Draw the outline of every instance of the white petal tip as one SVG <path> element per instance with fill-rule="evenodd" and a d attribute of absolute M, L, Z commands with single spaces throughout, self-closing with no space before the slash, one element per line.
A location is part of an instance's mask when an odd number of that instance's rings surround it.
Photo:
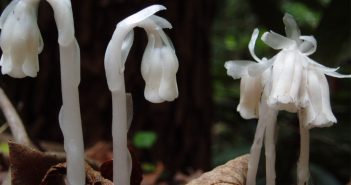
<path fill-rule="evenodd" d="M 162 99 L 157 93 L 149 92 L 145 92 L 144 95 L 146 100 L 147 100 L 152 103 L 161 103 L 165 101 L 165 100 Z"/>
<path fill-rule="evenodd" d="M 162 5 L 152 5 L 148 7 L 143 9 L 136 13 L 130 16 L 123 20 L 124 21 L 119 22 L 117 26 L 129 25 L 133 25 L 138 23 L 146 19 L 151 16 L 157 12 L 163 10 L 167 10 L 165 9 L 167 8 Z"/>
<path fill-rule="evenodd" d="M 237 111 L 238 111 L 240 115 L 243 119 L 248 119 L 246 120 L 251 119 L 257 119 L 258 117 L 258 115 L 250 111 L 248 111 L 244 109 L 242 109 L 238 107 Z"/>

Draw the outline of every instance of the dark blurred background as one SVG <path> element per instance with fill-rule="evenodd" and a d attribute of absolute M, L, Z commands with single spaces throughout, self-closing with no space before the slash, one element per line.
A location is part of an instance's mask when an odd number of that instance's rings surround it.
<path fill-rule="evenodd" d="M 141 77 L 140 66 L 142 56 L 147 40 L 143 30 L 136 28 L 134 43 L 126 64 L 126 90 L 132 93 L 134 104 L 134 117 L 129 136 L 131 142 L 135 147 L 145 170 L 152 170 L 157 161 L 162 161 L 166 168 L 165 178 L 170 178 L 177 172 L 189 173 L 198 169 L 208 170 L 213 167 L 242 154 L 248 153 L 253 139 L 257 120 L 243 120 L 235 110 L 239 100 L 239 81 L 227 76 L 223 66 L 225 61 L 233 59 L 251 59 L 247 47 L 253 29 L 257 27 L 262 31 L 273 30 L 284 35 L 283 15 L 286 11 L 295 17 L 301 29 L 303 35 L 314 35 L 318 42 L 317 52 L 310 57 L 328 67 L 342 66 L 339 72 L 351 74 L 350 0 L 271 0 L 262 1 L 248 0 L 164 0 L 160 1 L 124 0 L 72 0 L 77 38 L 81 49 L 81 83 L 79 89 L 85 145 L 89 148 L 99 141 L 111 141 L 111 98 L 106 82 L 103 59 L 105 50 L 117 23 L 131 14 L 145 7 L 156 3 L 165 5 L 168 9 L 158 14 L 169 20 L 174 28 L 166 31 L 173 41 L 180 65 L 177 77 L 180 97 L 175 101 L 170 103 L 152 104 L 146 101 L 143 94 L 145 84 Z M 44 40 L 45 47 L 40 57 L 40 71 L 37 78 L 14 79 L 1 75 L 0 84 L 17 109 L 31 138 L 36 142 L 45 140 L 62 143 L 62 138 L 57 119 L 61 101 L 59 58 L 57 39 L 57 32 L 52 10 L 46 1 L 40 3 L 38 23 Z M 331 128 L 315 129 L 311 130 L 311 151 L 310 156 L 311 184 L 326 185 L 344 185 L 350 180 L 351 154 L 351 116 L 350 79 L 337 79 L 328 77 L 333 111 L 339 122 Z M 297 115 L 281 112 L 278 119 L 279 135 L 277 147 L 277 184 L 290 185 L 295 182 L 296 164 L 299 153 L 299 136 Z M 256 48 L 258 56 L 273 56 L 276 52 L 258 41 Z M 259 183 L 264 185 L 264 162 L 260 162 Z M 1 11 L 8 4 L 10 0 L 1 0 Z M 1 115 L 1 122 L 5 123 L 5 119 Z"/>

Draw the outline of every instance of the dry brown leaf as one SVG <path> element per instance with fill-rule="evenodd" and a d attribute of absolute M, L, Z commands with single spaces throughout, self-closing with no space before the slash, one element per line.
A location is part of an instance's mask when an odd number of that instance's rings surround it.
<path fill-rule="evenodd" d="M 29 147 L 15 143 L 10 141 L 9 144 L 10 154 L 9 156 L 11 172 L 12 185 L 37 185 L 41 183 L 42 178 L 50 167 L 65 160 L 55 155 L 46 154 L 35 150 Z"/>
<path fill-rule="evenodd" d="M 47 172 L 40 185 L 49 185 L 56 184 L 54 185 L 63 184 L 60 180 L 62 179 L 62 178 L 66 173 L 66 163 L 60 163 L 56 165 L 51 167 Z M 113 183 L 109 180 L 102 177 L 100 173 L 96 171 L 87 164 L 85 165 L 86 177 L 86 185 L 113 185 Z"/>
<path fill-rule="evenodd" d="M 212 171 L 205 173 L 198 178 L 188 183 L 187 185 L 245 185 L 248 166 L 249 155 L 247 154 L 242 156 L 238 157 L 233 160 L 229 161 L 225 164 L 217 167 L 212 170 Z"/>
<path fill-rule="evenodd" d="M 201 170 L 195 170 L 197 171 L 193 171 L 188 174 L 190 175 L 185 174 L 181 172 L 177 172 L 174 178 L 177 181 L 175 182 L 180 182 L 182 184 L 188 183 L 189 182 L 200 177 L 204 172 Z"/>

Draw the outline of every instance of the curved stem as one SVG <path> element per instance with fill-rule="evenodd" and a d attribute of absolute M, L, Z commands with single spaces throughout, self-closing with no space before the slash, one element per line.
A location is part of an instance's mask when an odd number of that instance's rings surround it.
<path fill-rule="evenodd" d="M 61 129 L 63 133 L 64 139 L 64 148 L 67 154 L 67 177 L 69 185 L 85 185 L 85 172 L 84 149 L 83 136 L 81 122 L 78 87 L 80 80 L 80 56 L 78 42 L 74 39 L 68 46 L 60 46 L 60 60 L 61 74 L 62 96 L 63 105 L 60 111 L 59 120 Z"/>
<path fill-rule="evenodd" d="M 131 161 L 127 146 L 127 134 L 128 128 L 126 104 L 126 98 L 124 76 L 124 62 L 122 58 L 122 45 L 124 40 L 126 36 L 134 27 L 129 27 L 121 26 L 118 24 L 106 51 L 105 58 L 105 68 L 108 85 L 112 95 L 112 126 L 113 148 L 113 180 L 114 184 L 118 184 L 129 185 L 130 181 Z M 128 56 L 128 52 L 123 54 Z M 125 60 L 127 57 L 125 55 Z"/>
<path fill-rule="evenodd" d="M 267 124 L 274 122 L 275 124 L 276 120 L 277 113 L 276 111 L 269 108 L 266 102 L 262 100 L 260 104 L 259 111 L 259 118 L 254 139 L 254 142 L 251 148 L 248 167 L 247 180 L 246 185 L 255 185 L 256 183 L 256 178 L 258 167 L 261 151 L 264 134 L 267 127 Z"/>

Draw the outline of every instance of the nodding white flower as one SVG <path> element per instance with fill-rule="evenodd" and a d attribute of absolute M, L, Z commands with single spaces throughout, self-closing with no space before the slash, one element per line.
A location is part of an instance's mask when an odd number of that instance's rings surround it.
<path fill-rule="evenodd" d="M 158 103 L 165 101 L 173 101 L 178 95 L 178 90 L 176 80 L 176 73 L 178 69 L 178 60 L 171 42 L 162 29 L 165 28 L 171 29 L 172 27 L 168 21 L 160 17 L 152 14 L 165 9 L 165 7 L 160 5 L 153 5 L 142 10 L 128 17 L 119 23 L 108 46 L 105 57 L 105 68 L 107 76 L 109 88 L 113 91 L 121 88 L 122 83 L 124 83 L 123 77 L 124 71 L 124 66 L 130 49 L 132 45 L 134 35 L 133 30 L 134 27 L 141 27 L 146 31 L 148 38 L 148 43 L 145 50 L 142 61 L 141 70 L 142 76 L 145 81 L 146 85 L 144 93 L 146 99 L 151 102 Z"/>
<path fill-rule="evenodd" d="M 260 151 L 263 137 L 265 137 L 266 155 L 266 166 L 267 180 L 266 184 L 275 185 L 275 160 L 274 137 L 276 117 L 279 110 L 283 110 L 299 114 L 301 138 L 301 153 L 298 166 L 298 184 L 302 185 L 306 183 L 308 179 L 308 152 L 309 148 L 308 139 L 309 134 L 308 129 L 315 127 L 323 127 L 330 126 L 337 121 L 331 110 L 328 83 L 325 75 L 341 78 L 350 78 L 351 75 L 343 75 L 336 72 L 337 68 L 328 68 L 314 61 L 308 57 L 316 51 L 317 43 L 313 36 L 302 36 L 298 27 L 295 21 L 291 15 L 286 14 L 283 19 L 287 38 L 272 31 L 264 33 L 261 38 L 264 43 L 276 50 L 280 50 L 278 54 L 269 59 L 264 58 L 260 59 L 255 55 L 254 50 L 255 43 L 258 36 L 258 29 L 254 30 L 249 46 L 250 53 L 256 62 L 240 60 L 229 61 L 225 63 L 226 73 L 236 79 L 241 78 L 240 102 L 237 109 L 244 119 L 259 118 L 258 125 L 256 131 L 254 143 L 252 146 L 247 179 L 247 185 L 254 185 L 257 169 Z"/>
<path fill-rule="evenodd" d="M 178 60 L 175 54 L 175 51 L 169 39 L 160 27 L 156 23 L 158 17 L 154 16 L 149 19 L 151 25 L 153 25 L 146 29 L 148 36 L 148 43 L 144 53 L 141 65 L 141 70 L 142 76 L 145 81 L 146 86 L 145 87 L 144 95 L 147 100 L 154 103 L 160 103 L 164 101 L 172 101 L 178 97 L 178 89 L 176 79 L 176 75 L 178 68 Z M 166 20 L 162 20 L 161 22 L 167 23 Z M 169 23 L 168 28 L 171 28 Z"/>
<path fill-rule="evenodd" d="M 43 41 L 37 23 L 37 15 L 39 0 L 13 0 L 6 8 L 3 12 L 0 18 L 0 28 L 2 29 L 0 39 L 0 45 L 3 52 L 0 63 L 2 74 L 7 74 L 16 78 L 22 78 L 26 76 L 36 77 L 38 70 L 39 72 L 38 54 L 43 50 Z"/>
<path fill-rule="evenodd" d="M 351 75 L 343 75 L 336 72 L 337 68 L 328 68 L 314 61 L 308 57 L 316 51 L 317 43 L 313 36 L 301 36 L 299 29 L 295 21 L 291 15 L 286 14 L 283 19 L 285 23 L 287 38 L 272 31 L 263 33 L 261 40 L 269 46 L 280 51 L 279 53 L 270 59 L 260 59 L 255 55 L 254 50 L 255 43 L 258 36 L 258 29 L 254 30 L 249 46 L 250 53 L 257 62 L 239 60 L 226 62 L 225 65 L 228 74 L 235 79 L 242 78 L 240 103 L 238 109 L 243 118 L 249 119 L 252 118 L 257 118 L 258 107 L 263 89 L 267 82 L 272 83 L 263 95 L 267 100 L 268 105 L 272 108 L 278 110 L 285 110 L 291 112 L 297 112 L 302 109 L 306 109 L 308 121 L 306 123 L 308 127 L 317 127 L 328 126 L 336 122 L 330 107 L 329 90 L 325 75 L 341 78 L 350 78 Z M 270 73 L 269 78 L 262 78 L 263 73 Z"/>
<path fill-rule="evenodd" d="M 172 28 L 171 24 L 166 20 L 158 16 L 154 15 L 158 11 L 167 9 L 161 5 L 152 5 L 130 16 L 118 23 L 111 39 L 108 45 L 105 55 L 105 68 L 108 85 L 112 95 L 113 116 L 112 121 L 112 128 L 114 161 L 113 168 L 114 168 L 113 181 L 116 184 L 130 184 L 130 177 L 132 168 L 130 155 L 127 148 L 128 114 L 126 109 L 126 105 L 128 100 L 125 93 L 124 68 L 127 57 L 133 42 L 134 35 L 133 31 L 134 27 L 141 27 L 147 32 L 148 42 L 142 59 L 141 70 L 142 76 L 146 83 L 144 94 L 146 99 L 153 103 L 159 103 L 165 101 L 173 101 L 178 95 L 178 90 L 176 80 L 176 73 L 178 69 L 178 60 L 171 42 L 164 32 L 162 28 Z"/>

